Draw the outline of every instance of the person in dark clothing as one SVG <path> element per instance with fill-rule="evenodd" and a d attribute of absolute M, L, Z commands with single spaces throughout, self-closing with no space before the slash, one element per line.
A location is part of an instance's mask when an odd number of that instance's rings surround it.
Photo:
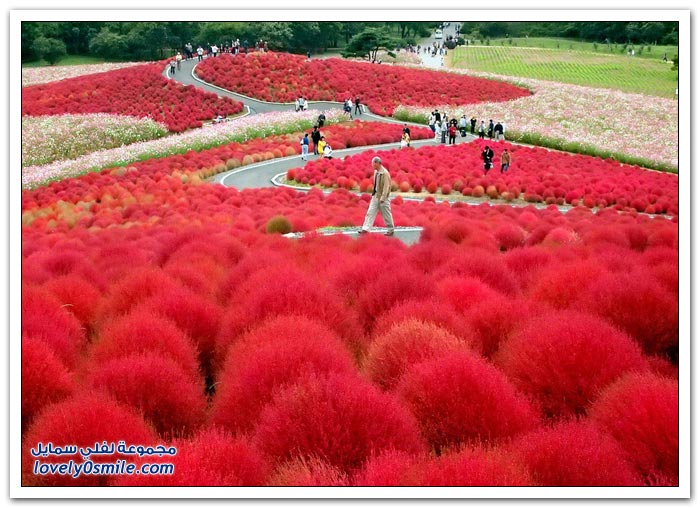
<path fill-rule="evenodd" d="M 319 154 L 318 149 L 318 145 L 320 141 L 321 137 L 321 133 L 318 128 L 318 126 L 314 126 L 311 136 L 314 145 L 313 149 L 313 153 L 317 155 Z"/>
<path fill-rule="evenodd" d="M 434 113 L 436 121 L 440 122 L 441 120 L 441 116 L 437 108 L 436 108 Z"/>
<path fill-rule="evenodd" d="M 410 128 L 406 125 L 408 124 L 404 124 L 404 125 L 403 129 L 402 134 L 408 134 L 409 138 L 411 134 L 410 132 Z"/>
<path fill-rule="evenodd" d="M 496 136 L 496 141 L 504 139 L 503 132 L 503 126 L 500 122 L 497 122 L 494 128 L 494 129 Z"/>
<path fill-rule="evenodd" d="M 357 114 L 358 114 L 358 110 L 360 115 L 362 114 L 361 103 L 359 95 L 358 97 L 357 95 L 354 102 L 355 104 L 355 109 L 354 113 Z"/>
<path fill-rule="evenodd" d="M 494 125 L 493 120 L 489 120 L 488 129 L 488 135 L 489 139 L 493 139 L 494 131 Z"/>
<path fill-rule="evenodd" d="M 317 122 L 319 127 L 323 127 L 326 119 L 326 117 L 324 113 L 321 113 L 318 117 L 318 122 Z"/>
<path fill-rule="evenodd" d="M 470 119 L 471 129 L 471 134 L 474 134 L 477 122 L 477 118 L 474 116 Z"/>
<path fill-rule="evenodd" d="M 481 156 L 484 162 L 484 169 L 485 175 L 491 169 L 493 165 L 492 161 L 494 154 L 493 150 L 487 145 L 482 152 Z"/>

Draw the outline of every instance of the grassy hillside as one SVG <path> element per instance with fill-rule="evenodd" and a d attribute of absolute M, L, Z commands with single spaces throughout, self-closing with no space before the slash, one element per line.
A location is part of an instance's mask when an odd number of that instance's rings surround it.
<path fill-rule="evenodd" d="M 607 88 L 664 97 L 674 97 L 679 73 L 672 70 L 671 58 L 676 54 L 676 48 L 652 46 L 651 56 L 656 54 L 657 58 L 648 57 L 644 48 L 642 57 L 638 57 L 639 46 L 635 51 L 635 56 L 631 57 L 614 50 L 609 52 L 606 45 L 600 44 L 597 51 L 593 51 L 591 43 L 578 43 L 560 39 L 513 39 L 513 44 L 501 45 L 499 40 L 491 40 L 489 46 L 472 45 L 455 49 L 450 55 L 448 63 L 453 67 L 470 69 L 480 71 L 602 88 Z M 521 47 L 525 41 L 530 44 L 553 45 L 554 49 L 542 47 Z M 663 47 L 668 49 L 668 63 L 663 63 Z M 561 49 L 555 48 L 558 42 Z"/>

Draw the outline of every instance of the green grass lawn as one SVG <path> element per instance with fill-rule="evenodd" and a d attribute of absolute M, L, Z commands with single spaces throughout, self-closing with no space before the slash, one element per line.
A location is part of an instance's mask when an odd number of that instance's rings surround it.
<path fill-rule="evenodd" d="M 567 51 L 576 51 L 593 52 L 603 54 L 609 54 L 626 55 L 626 45 L 620 44 L 612 44 L 609 46 L 601 42 L 596 43 L 590 42 L 580 42 L 573 39 L 533 37 L 527 38 L 512 38 L 512 46 L 521 47 L 541 48 L 552 49 L 559 49 Z M 670 62 L 674 55 L 678 55 L 678 47 L 665 45 L 647 45 L 635 44 L 628 46 L 634 48 L 636 57 L 662 60 L 665 52 Z M 511 46 L 510 40 L 499 38 L 490 40 L 490 46 Z M 477 39 L 476 44 L 482 44 Z"/>
<path fill-rule="evenodd" d="M 606 45 L 599 45 L 597 53 L 593 51 L 591 43 L 578 43 L 559 39 L 560 49 L 544 48 L 528 48 L 515 45 L 527 39 L 513 39 L 514 45 L 500 45 L 500 40 L 492 40 L 490 46 L 476 46 L 460 47 L 451 52 L 451 66 L 479 71 L 603 88 L 609 88 L 629 92 L 673 98 L 677 87 L 678 72 L 671 70 L 671 57 L 676 54 L 676 47 L 668 51 L 669 63 L 663 63 L 663 46 L 652 47 L 652 53 L 661 51 L 661 58 L 630 57 L 615 51 L 608 53 Z M 529 38 L 528 43 L 554 44 L 556 48 L 557 39 L 541 39 Z M 561 49 L 572 45 L 574 49 Z"/>
<path fill-rule="evenodd" d="M 62 59 L 55 65 L 58 66 L 76 65 L 97 64 L 104 63 L 107 61 L 102 58 L 88 56 L 72 55 L 68 55 Z M 38 60 L 38 61 L 22 63 L 22 68 L 41 67 L 50 66 L 45 60 Z"/>

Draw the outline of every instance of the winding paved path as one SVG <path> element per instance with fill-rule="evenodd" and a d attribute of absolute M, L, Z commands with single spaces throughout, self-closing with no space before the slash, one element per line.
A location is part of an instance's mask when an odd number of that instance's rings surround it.
<path fill-rule="evenodd" d="M 300 156 L 287 157 L 250 165 L 234 170 L 218 174 L 211 180 L 224 185 L 243 189 L 279 186 L 274 177 L 290 169 L 304 166 L 306 163 L 321 158 L 310 153 L 308 161 L 302 161 Z M 198 58 L 181 61 L 181 69 L 171 76 L 166 68 L 162 75 L 184 84 L 194 86 L 208 92 L 243 102 L 251 114 L 294 111 L 294 104 L 269 103 L 229 91 L 201 80 L 195 76 L 194 69 L 198 63 Z M 333 151 L 336 158 L 342 158 L 368 150 L 385 151 L 399 148 L 399 142 L 381 145 L 367 146 Z M 419 239 L 422 228 L 416 227 L 396 227 L 396 237 L 407 244 L 416 243 Z M 357 118 L 364 120 L 378 121 L 424 128 L 424 125 L 401 121 L 388 117 L 384 117 L 367 112 Z M 323 101 L 308 101 L 310 109 L 342 109 L 342 103 Z M 434 145 L 436 141 L 432 138 L 425 140 L 414 140 L 411 145 L 416 147 Z M 457 143 L 472 142 L 476 137 L 469 134 L 465 137 L 457 136 Z M 356 230 L 348 230 L 344 234 L 358 235 Z M 375 228 L 375 231 L 384 232 L 385 228 Z M 308 189 L 299 188 L 300 192 Z"/>

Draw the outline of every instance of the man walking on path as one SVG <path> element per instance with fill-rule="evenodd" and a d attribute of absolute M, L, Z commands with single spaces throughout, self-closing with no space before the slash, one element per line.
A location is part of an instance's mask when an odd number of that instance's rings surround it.
<path fill-rule="evenodd" d="M 203 53 L 204 51 L 202 47 L 200 46 L 197 48 L 198 62 L 201 62 L 203 59 Z"/>
<path fill-rule="evenodd" d="M 487 174 L 492 167 L 493 166 L 492 161 L 494 154 L 493 150 L 488 146 L 486 146 L 481 155 L 484 162 L 484 174 Z"/>
<path fill-rule="evenodd" d="M 178 51 L 175 58 L 176 60 L 177 69 L 178 71 L 181 70 L 181 66 L 182 56 L 180 52 Z"/>
<path fill-rule="evenodd" d="M 355 101 L 355 109 L 354 113 L 357 115 L 359 110 L 359 112 L 360 116 L 362 113 L 360 97 L 358 96 L 356 96 Z"/>
<path fill-rule="evenodd" d="M 488 135 L 489 139 L 493 139 L 494 133 L 494 125 L 493 120 L 490 119 L 489 121 L 488 128 Z"/>
<path fill-rule="evenodd" d="M 383 219 L 388 229 L 385 236 L 394 236 L 394 223 L 390 204 L 389 195 L 391 191 L 391 177 L 388 171 L 381 163 L 380 157 L 375 157 L 371 160 L 374 171 L 374 183 L 372 196 L 360 234 L 366 234 L 374 223 L 378 211 L 380 211 Z"/>
<path fill-rule="evenodd" d="M 485 135 L 485 130 L 484 121 L 482 120 L 479 126 L 478 133 L 478 135 L 480 139 L 484 139 Z"/>
<path fill-rule="evenodd" d="M 474 116 L 473 116 L 470 121 L 471 127 L 471 134 L 474 134 L 477 122 L 477 118 Z"/>
<path fill-rule="evenodd" d="M 494 128 L 495 133 L 496 135 L 496 139 L 497 141 L 502 140 L 504 139 L 503 130 L 503 126 L 500 122 L 497 122 Z"/>
<path fill-rule="evenodd" d="M 501 156 L 501 173 L 507 172 L 509 168 L 511 161 L 511 155 L 507 148 L 505 148 Z"/>

